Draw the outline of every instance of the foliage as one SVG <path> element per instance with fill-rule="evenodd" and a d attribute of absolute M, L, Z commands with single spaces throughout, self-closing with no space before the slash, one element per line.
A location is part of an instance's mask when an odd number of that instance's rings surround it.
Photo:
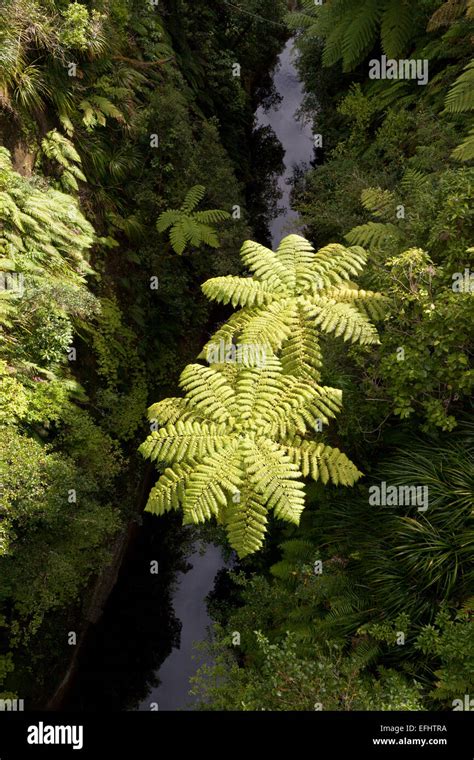
<path fill-rule="evenodd" d="M 302 4 L 303 11 L 288 16 L 288 23 L 296 29 L 303 28 L 308 38 L 322 36 L 325 44 L 322 59 L 325 66 L 332 66 L 341 59 L 345 71 L 351 71 L 373 48 L 379 36 L 383 51 L 389 57 L 397 58 L 404 53 L 412 39 L 420 28 L 423 17 L 420 13 L 420 4 L 396 0 L 384 0 L 380 3 L 373 0 L 358 0 L 351 2 L 344 0 L 335 0 L 322 4 L 316 4 L 309 0 L 305 0 Z"/>
<path fill-rule="evenodd" d="M 376 676 L 363 674 L 357 659 L 344 659 L 336 647 L 314 648 L 311 657 L 303 657 L 299 654 L 294 637 L 290 634 L 277 643 L 272 644 L 261 632 L 255 631 L 256 649 L 259 659 L 258 663 L 251 667 L 239 668 L 233 657 L 224 646 L 230 643 L 230 637 L 223 637 L 221 645 L 212 652 L 217 661 L 212 665 L 202 665 L 194 679 L 191 693 L 199 698 L 201 709 L 250 711 L 255 710 L 297 711 L 344 710 L 423 710 L 420 700 L 418 684 L 412 683 L 394 670 L 381 670 Z"/>
<path fill-rule="evenodd" d="M 169 210 L 162 213 L 157 222 L 157 228 L 159 232 L 164 232 L 169 229 L 170 240 L 173 250 L 181 256 L 188 244 L 197 247 L 204 244 L 216 249 L 220 244 L 212 226 L 216 223 L 227 219 L 231 216 L 225 211 L 216 209 L 203 211 L 194 211 L 196 207 L 203 198 L 205 193 L 205 188 L 201 185 L 197 185 L 189 190 L 182 205 L 179 210 Z"/>
<path fill-rule="evenodd" d="M 203 349 L 202 358 L 207 358 L 222 342 L 226 348 L 233 340 L 249 346 L 261 345 L 266 351 L 282 351 L 282 366 L 285 372 L 308 380 L 318 380 L 321 365 L 320 334 L 325 333 L 363 344 L 372 344 L 378 342 L 377 334 L 368 317 L 379 318 L 383 315 L 383 300 L 378 293 L 361 290 L 350 280 L 351 275 L 358 275 L 365 262 L 365 252 L 359 247 L 348 248 L 333 243 L 315 253 L 308 241 L 298 235 L 290 235 L 282 240 L 276 253 L 250 240 L 243 245 L 241 255 L 243 263 L 252 273 L 251 278 L 223 277 L 209 280 L 201 287 L 206 296 L 222 303 L 243 306 L 211 339 Z"/>
<path fill-rule="evenodd" d="M 103 27 L 104 16 L 96 11 L 89 12 L 85 6 L 74 2 L 55 16 L 48 12 L 48 4 L 37 0 L 6 0 L 0 12 L 0 46 L 2 50 L 0 61 L 0 93 L 2 106 L 27 115 L 29 109 L 44 109 L 46 101 L 51 101 L 58 107 L 62 115 L 66 116 L 68 111 L 67 89 L 68 73 L 68 55 L 74 54 L 96 56 L 105 50 L 105 39 Z M 57 62 L 51 68 L 42 66 L 41 61 L 44 55 L 50 55 Z"/>
<path fill-rule="evenodd" d="M 336 437 L 364 468 L 368 478 L 348 494 L 308 484 L 306 508 L 299 527 L 274 528 L 264 555 L 239 562 L 227 581 L 230 586 L 227 599 L 212 604 L 213 616 L 219 620 L 215 643 L 209 646 L 214 665 L 204 665 L 194 684 L 202 709 L 319 709 L 373 709 L 374 700 L 365 692 L 365 683 L 380 687 L 386 673 L 393 674 L 393 700 L 378 702 L 380 709 L 450 709 L 469 692 L 472 681 L 472 573 L 468 558 L 472 550 L 472 427 L 465 422 L 471 412 L 472 370 L 472 170 L 452 159 L 469 159 L 469 144 L 457 149 L 460 134 L 470 130 L 469 80 L 471 67 L 472 2 L 352 3 L 337 0 L 319 5 L 303 1 L 287 21 L 298 32 L 299 66 L 306 92 L 305 113 L 325 142 L 312 169 L 295 175 L 293 203 L 302 216 L 306 235 L 317 247 L 332 246 L 334 239 L 369 249 L 364 271 L 358 271 L 359 288 L 383 294 L 384 310 L 378 338 L 369 355 L 356 343 L 345 352 L 330 336 L 317 335 L 324 356 L 323 381 L 344 391 L 344 411 L 335 421 Z M 211 341 L 242 342 L 247 323 L 237 317 L 252 310 L 267 314 L 279 282 L 265 283 L 251 268 L 251 277 L 211 279 L 208 296 L 240 308 L 231 331 L 225 323 Z M 426 88 L 409 81 L 372 81 L 368 75 L 368 60 L 381 55 L 428 59 L 430 78 Z M 416 503 L 371 504 L 368 489 L 384 482 L 402 490 L 414 485 L 428 488 L 428 509 L 418 510 Z M 353 674 L 358 708 L 349 699 L 341 705 L 341 695 L 350 695 L 344 673 Z M 268 316 L 269 332 L 276 334 L 281 327 Z"/>
<path fill-rule="evenodd" d="M 170 464 L 150 493 L 147 510 L 160 515 L 182 503 L 185 523 L 199 523 L 214 517 L 227 527 L 230 543 L 241 557 L 254 552 L 262 546 L 269 510 L 273 509 L 276 517 L 297 524 L 304 506 L 302 477 L 309 475 L 316 480 L 352 485 L 360 475 L 357 469 L 340 451 L 306 437 L 315 428 L 317 418 L 327 422 L 341 407 L 341 394 L 337 389 L 316 385 L 309 386 L 291 375 L 283 374 L 280 361 L 275 357 L 267 357 L 262 367 L 242 367 L 189 365 L 182 373 L 180 383 L 186 394 L 185 399 L 167 399 L 152 406 L 148 414 L 161 426 L 140 446 L 143 455 L 160 463 Z"/>
<path fill-rule="evenodd" d="M 442 608 L 436 618 L 433 625 L 428 625 L 423 627 L 417 639 L 417 647 L 425 654 L 435 655 L 441 662 L 441 666 L 437 668 L 434 674 L 436 678 L 435 686 L 432 695 L 436 701 L 446 703 L 450 700 L 464 700 L 464 697 L 472 687 L 474 672 L 474 628 L 472 624 L 472 614 L 473 598 L 467 600 L 460 610 L 453 616 L 447 608 Z M 450 706 L 455 706 L 453 701 Z"/>

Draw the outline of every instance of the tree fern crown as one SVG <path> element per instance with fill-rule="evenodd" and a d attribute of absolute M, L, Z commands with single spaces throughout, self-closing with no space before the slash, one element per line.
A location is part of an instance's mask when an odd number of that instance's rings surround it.
<path fill-rule="evenodd" d="M 345 340 L 365 344 L 378 343 L 378 335 L 369 318 L 382 318 L 384 311 L 384 299 L 380 294 L 359 289 L 350 279 L 362 272 L 366 259 L 365 251 L 358 246 L 347 247 L 337 244 L 331 244 L 316 252 L 307 240 L 297 235 L 289 235 L 283 239 L 275 252 L 255 242 L 247 241 L 241 249 L 241 258 L 251 277 L 228 276 L 210 279 L 201 287 L 207 297 L 218 302 L 241 307 L 204 347 L 201 358 L 207 358 L 214 347 L 223 342 L 225 346 L 234 341 L 249 345 L 263 345 L 267 351 L 282 351 L 281 360 L 284 371 L 311 381 L 318 379 L 321 365 L 321 354 L 319 343 L 321 333 L 332 334 Z"/>
<path fill-rule="evenodd" d="M 262 547 L 270 509 L 279 519 L 298 524 L 304 505 L 303 477 L 346 485 L 354 484 L 361 474 L 341 451 L 314 440 L 318 420 L 330 421 L 340 409 L 342 392 L 334 388 L 308 384 L 292 376 L 284 374 L 280 360 L 271 355 L 263 367 L 188 365 L 182 373 L 180 383 L 185 393 L 185 398 L 167 399 L 152 406 L 148 413 L 158 427 L 140 447 L 143 455 L 167 467 L 150 494 L 146 510 L 159 515 L 182 504 L 185 523 L 200 523 L 213 517 L 226 526 L 231 545 L 242 557 Z"/>

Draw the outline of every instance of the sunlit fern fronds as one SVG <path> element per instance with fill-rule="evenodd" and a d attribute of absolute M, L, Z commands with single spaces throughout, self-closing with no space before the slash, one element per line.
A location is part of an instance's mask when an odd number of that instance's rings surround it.
<path fill-rule="evenodd" d="M 310 380 L 318 380 L 321 361 L 319 344 L 321 333 L 332 334 L 347 341 L 371 344 L 378 343 L 377 332 L 367 316 L 378 319 L 384 312 L 384 300 L 380 294 L 358 289 L 351 279 L 362 271 L 366 260 L 365 252 L 359 247 L 348 248 L 333 243 L 316 252 L 307 240 L 297 235 L 290 235 L 283 239 L 276 252 L 249 240 L 242 246 L 241 257 L 246 268 L 252 272 L 251 278 L 229 276 L 210 279 L 201 287 L 207 297 L 218 302 L 241 307 L 204 347 L 200 357 L 208 359 L 217 345 L 228 345 L 232 342 L 249 346 L 262 346 L 271 351 L 282 351 L 281 358 L 284 371 Z"/>
<path fill-rule="evenodd" d="M 41 145 L 43 153 L 49 158 L 57 162 L 63 169 L 60 179 L 60 183 L 65 191 L 69 191 L 78 192 L 78 187 L 77 180 L 87 181 L 81 169 L 81 159 L 74 147 L 71 141 L 56 130 L 51 130 L 42 140 Z"/>
<path fill-rule="evenodd" d="M 87 261 L 86 255 L 94 241 L 94 232 L 92 227 L 82 214 L 76 200 L 72 197 L 47 186 L 37 187 L 33 180 L 29 181 L 13 171 L 9 153 L 5 148 L 0 148 L 0 217 L 1 227 L 0 244 L 3 254 L 13 261 L 16 269 L 23 271 L 28 268 L 32 271 L 38 267 L 52 274 L 60 274 L 72 283 L 79 283 L 83 281 L 83 276 L 92 271 Z"/>
<path fill-rule="evenodd" d="M 334 388 L 308 384 L 284 373 L 279 358 L 268 356 L 263 367 L 236 367 L 232 382 L 217 368 L 197 364 L 186 367 L 179 382 L 185 393 L 185 398 L 167 399 L 150 407 L 150 417 L 160 424 L 140 447 L 142 454 L 160 465 L 168 465 L 149 497 L 147 510 L 158 515 L 182 505 L 185 523 L 201 523 L 214 517 L 227 528 L 230 543 L 241 557 L 254 552 L 262 547 L 270 510 L 281 519 L 297 525 L 304 507 L 303 476 L 337 484 L 353 485 L 362 474 L 341 452 L 313 439 L 317 420 L 333 418 L 341 406 L 341 392 Z"/>

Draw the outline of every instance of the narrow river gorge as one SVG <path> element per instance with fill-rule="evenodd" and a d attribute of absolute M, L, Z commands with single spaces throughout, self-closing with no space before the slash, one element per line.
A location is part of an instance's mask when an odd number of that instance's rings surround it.
<path fill-rule="evenodd" d="M 213 588 L 216 576 L 226 565 L 220 548 L 214 545 L 193 543 L 185 529 L 180 528 L 177 515 L 159 519 L 145 514 L 136 540 L 120 571 L 117 583 L 105 607 L 104 613 L 87 638 L 72 687 L 63 705 L 64 709 L 85 710 L 181 710 L 192 709 L 193 701 L 189 695 L 190 681 L 201 661 L 194 655 L 193 644 L 206 638 L 211 622 L 207 609 L 206 598 Z M 298 216 L 291 208 L 291 180 L 295 167 L 308 166 L 314 157 L 312 128 L 298 116 L 304 94 L 295 65 L 293 40 L 289 39 L 279 56 L 272 76 L 273 90 L 272 105 L 267 108 L 260 106 L 255 113 L 255 128 L 271 128 L 284 149 L 284 172 L 278 177 L 279 213 L 269 224 L 272 245 L 277 246 L 281 238 L 290 232 L 301 231 Z M 150 573 L 150 565 L 158 561 L 158 574 Z"/>

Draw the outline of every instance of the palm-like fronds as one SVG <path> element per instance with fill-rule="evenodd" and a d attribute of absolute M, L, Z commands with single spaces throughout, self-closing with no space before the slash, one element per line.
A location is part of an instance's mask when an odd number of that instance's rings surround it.
<path fill-rule="evenodd" d="M 261 345 L 272 351 L 282 350 L 282 365 L 285 371 L 309 380 L 318 378 L 321 361 L 319 341 L 322 332 L 363 344 L 378 343 L 378 336 L 368 317 L 380 318 L 384 310 L 384 300 L 380 294 L 369 291 L 359 290 L 350 278 L 362 270 L 366 259 L 365 252 L 359 247 L 347 248 L 341 245 L 331 244 L 315 253 L 310 243 L 299 235 L 290 235 L 282 240 L 276 252 L 252 241 L 248 241 L 242 246 L 241 255 L 243 263 L 253 274 L 248 278 L 228 276 L 210 279 L 201 287 L 206 296 L 221 303 L 243 307 L 208 341 L 200 356 L 205 359 L 216 345 L 237 341 L 245 345 Z"/>
<path fill-rule="evenodd" d="M 333 0 L 320 5 L 309 2 L 303 3 L 303 10 L 289 15 L 288 20 L 289 25 L 297 29 L 304 29 L 306 36 L 324 38 L 323 62 L 324 66 L 331 66 L 341 60 L 345 71 L 351 71 L 374 47 L 379 36 L 384 53 L 389 57 L 395 57 L 402 54 L 415 33 L 418 20 L 414 4 L 406 0 Z"/>
<path fill-rule="evenodd" d="M 61 134 L 56 130 L 51 130 L 43 139 L 41 145 L 43 153 L 50 159 L 54 160 L 62 167 L 63 171 L 61 175 L 60 181 L 64 189 L 77 192 L 78 188 L 77 180 L 87 181 L 80 167 L 81 163 L 81 159 L 70 140 Z"/>
<path fill-rule="evenodd" d="M 444 601 L 463 600 L 470 594 L 474 580 L 472 554 L 474 543 L 473 507 L 474 501 L 474 474 L 471 426 L 460 426 L 460 432 L 451 442 L 426 444 L 415 440 L 405 451 L 396 451 L 386 463 L 381 463 L 372 482 L 379 484 L 382 480 L 392 487 L 427 486 L 428 509 L 420 512 L 416 505 L 397 506 L 370 506 L 366 495 L 347 501 L 343 499 L 331 505 L 331 510 L 324 515 L 326 535 L 339 552 L 350 552 L 357 546 L 357 558 L 353 571 L 371 591 L 375 615 L 388 620 L 405 611 L 413 621 L 430 622 L 438 604 Z"/>
<path fill-rule="evenodd" d="M 167 399 L 151 407 L 150 416 L 162 426 L 152 433 L 140 448 L 145 457 L 169 465 L 150 494 L 147 510 L 159 515 L 182 504 L 185 523 L 199 523 L 214 517 L 227 526 L 230 543 L 242 557 L 262 547 L 269 510 L 277 517 L 297 525 L 304 507 L 303 476 L 337 484 L 353 485 L 362 473 L 338 450 L 312 440 L 317 418 L 329 421 L 341 407 L 341 392 L 333 388 L 308 384 L 283 373 L 280 361 L 271 355 L 263 367 L 235 367 L 232 373 L 225 373 L 217 366 L 189 365 L 182 373 L 180 383 L 186 394 L 184 399 Z"/>
<path fill-rule="evenodd" d="M 226 211 L 215 209 L 198 212 L 194 210 L 204 197 L 205 187 L 201 185 L 196 185 L 189 190 L 180 209 L 164 211 L 157 220 L 157 230 L 162 233 L 169 229 L 169 235 L 172 248 L 178 255 L 182 255 L 188 245 L 198 247 L 204 244 L 214 248 L 218 247 L 219 241 L 212 225 L 230 218 L 230 214 Z"/>
<path fill-rule="evenodd" d="M 8 256 L 19 270 L 41 268 L 52 275 L 58 274 L 75 284 L 83 283 L 83 275 L 92 271 L 85 256 L 94 241 L 93 228 L 80 212 L 77 202 L 73 197 L 47 187 L 39 189 L 18 174 L 13 171 L 8 151 L 4 148 L 0 148 L 0 212 L 1 230 L 0 243 L 2 252 Z"/>

